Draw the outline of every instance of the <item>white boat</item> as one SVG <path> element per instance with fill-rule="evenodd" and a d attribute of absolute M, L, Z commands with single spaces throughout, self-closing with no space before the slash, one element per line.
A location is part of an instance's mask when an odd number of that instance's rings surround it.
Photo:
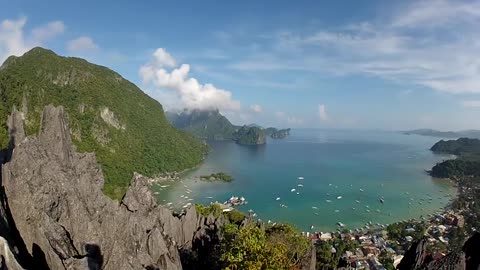
<path fill-rule="evenodd" d="M 296 190 L 297 189 L 293 188 L 292 187 L 291 192 L 295 192 Z"/>
<path fill-rule="evenodd" d="M 337 196 L 337 199 L 342 199 L 342 196 Z"/>
<path fill-rule="evenodd" d="M 304 180 L 304 177 L 301 176 L 297 178 L 300 180 Z"/>
<path fill-rule="evenodd" d="M 318 209 L 318 207 L 314 206 L 312 206 L 312 209 Z"/>
<path fill-rule="evenodd" d="M 333 212 L 338 213 L 339 213 L 339 210 L 336 210 Z"/>
<path fill-rule="evenodd" d="M 310 229 L 313 230 L 314 229 L 314 225 L 311 225 Z"/>
<path fill-rule="evenodd" d="M 326 200 L 327 203 L 331 203 L 333 201 L 329 200 Z"/>
<path fill-rule="evenodd" d="M 356 203 L 360 203 L 360 201 L 358 200 L 356 200 Z"/>
<path fill-rule="evenodd" d="M 358 189 L 361 191 L 359 192 L 364 192 L 364 190 L 362 189 Z"/>
<path fill-rule="evenodd" d="M 298 195 L 300 195 L 300 192 L 295 193 Z"/>
<path fill-rule="evenodd" d="M 337 225 L 342 228 L 345 227 L 345 224 L 344 224 L 340 222 L 338 222 Z"/>
<path fill-rule="evenodd" d="M 278 197 L 277 196 L 276 201 L 278 201 L 282 198 Z"/>
<path fill-rule="evenodd" d="M 213 197 L 212 196 L 208 196 L 207 199 L 213 199 Z"/>
<path fill-rule="evenodd" d="M 296 186 L 300 187 L 303 187 L 303 184 L 299 184 Z"/>
<path fill-rule="evenodd" d="M 159 187 L 164 188 L 169 187 L 169 185 L 162 185 Z"/>

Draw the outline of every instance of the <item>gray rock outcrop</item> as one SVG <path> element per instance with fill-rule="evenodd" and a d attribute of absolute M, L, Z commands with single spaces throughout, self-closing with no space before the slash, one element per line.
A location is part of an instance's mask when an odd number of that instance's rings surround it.
<path fill-rule="evenodd" d="M 23 122 L 19 120 L 19 113 L 14 112 L 9 121 L 11 136 L 16 139 L 11 161 L 2 166 L 2 186 L 8 206 L 5 221 L 8 226 L 10 214 L 10 226 L 15 226 L 28 256 L 35 259 L 36 264 L 35 269 L 172 269 L 182 269 L 178 249 L 191 247 L 193 237 L 197 229 L 198 219 L 194 206 L 187 210 L 184 216 L 177 218 L 167 209 L 158 206 L 148 187 L 148 182 L 145 177 L 135 173 L 128 191 L 120 203 L 105 197 L 102 191 L 104 181 L 101 170 L 97 165 L 95 155 L 90 153 L 76 153 L 72 147 L 66 114 L 62 107 L 47 106 L 43 112 L 41 131 L 37 137 L 25 137 L 23 130 Z"/>
<path fill-rule="evenodd" d="M 465 243 L 462 250 L 451 252 L 439 260 L 433 261 L 427 252 L 426 247 L 426 240 L 424 239 L 416 243 L 414 243 L 406 253 L 404 257 L 397 267 L 400 270 L 413 270 L 417 269 L 438 270 L 480 270 L 480 233 L 476 232 Z"/>

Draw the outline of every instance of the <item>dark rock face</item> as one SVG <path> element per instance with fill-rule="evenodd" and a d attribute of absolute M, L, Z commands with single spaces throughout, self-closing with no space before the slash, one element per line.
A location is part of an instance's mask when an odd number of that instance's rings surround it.
<path fill-rule="evenodd" d="M 461 251 L 451 252 L 441 259 L 437 261 L 432 261 L 430 257 L 427 255 L 426 248 L 426 241 L 422 240 L 417 243 L 414 243 L 406 253 L 404 257 L 397 267 L 397 269 L 402 270 L 427 269 L 430 270 L 476 270 L 480 269 L 480 233 L 477 232 L 468 239 L 464 245 Z"/>
<path fill-rule="evenodd" d="M 425 240 L 421 240 L 421 241 L 414 243 L 407 252 L 406 252 L 404 257 L 398 265 L 396 269 L 403 270 L 419 269 L 425 265 L 427 257 L 426 250 L 426 242 Z"/>
<path fill-rule="evenodd" d="M 14 111 L 9 122 L 12 137 L 15 138 L 15 147 L 10 161 L 2 166 L 2 189 L 0 193 L 4 198 L 0 213 L 1 232 L 9 242 L 15 242 L 15 248 L 3 250 L 14 250 L 13 255 L 7 258 L 18 260 L 24 268 L 43 269 L 182 269 L 178 249 L 189 249 L 192 245 L 192 240 L 197 230 L 198 218 L 194 207 L 187 210 L 185 215 L 180 218 L 174 217 L 170 211 L 157 205 L 148 187 L 148 179 L 136 173 L 129 188 L 121 203 L 111 200 L 102 194 L 102 189 L 104 181 L 94 155 L 89 153 L 80 154 L 74 151 L 71 142 L 69 129 L 65 113 L 62 107 L 47 106 L 43 112 L 41 133 L 36 137 L 25 137 L 20 113 Z M 11 235 L 12 227 L 17 231 L 20 237 L 8 239 Z M 25 255 L 21 256 L 23 246 Z M 7 269 L 18 269 L 13 266 Z"/>

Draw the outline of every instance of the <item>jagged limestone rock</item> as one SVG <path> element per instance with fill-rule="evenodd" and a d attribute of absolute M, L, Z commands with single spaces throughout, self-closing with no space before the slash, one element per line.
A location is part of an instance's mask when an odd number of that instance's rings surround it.
<path fill-rule="evenodd" d="M 14 222 L 30 254 L 44 254 L 44 260 L 50 269 L 85 269 L 85 265 L 93 269 L 144 269 L 148 267 L 155 269 L 182 269 L 178 248 L 191 246 L 193 235 L 197 228 L 197 216 L 194 206 L 180 219 L 172 215 L 170 211 L 157 205 L 148 187 L 148 179 L 135 173 L 131 184 L 122 202 L 118 203 L 108 198 L 102 193 L 103 177 L 94 154 L 80 154 L 75 152 L 71 144 L 68 123 L 63 107 L 47 106 L 43 112 L 41 132 L 37 137 L 30 137 L 17 143 L 11 161 L 2 167 L 3 184 Z M 22 130 L 22 124 L 15 112 L 12 117 L 11 127 L 15 136 Z"/>

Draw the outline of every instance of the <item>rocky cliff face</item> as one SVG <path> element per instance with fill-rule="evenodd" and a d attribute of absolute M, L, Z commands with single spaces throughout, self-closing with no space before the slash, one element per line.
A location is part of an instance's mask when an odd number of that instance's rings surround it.
<path fill-rule="evenodd" d="M 188 209 L 182 217 L 176 217 L 168 210 L 157 205 L 148 187 L 148 180 L 139 174 L 135 174 L 124 198 L 119 202 L 107 198 L 102 192 L 104 180 L 94 154 L 79 154 L 72 147 L 68 123 L 62 107 L 47 106 L 43 112 L 41 131 L 37 137 L 24 137 L 22 115 L 14 110 L 10 118 L 9 127 L 13 150 L 10 161 L 2 166 L 2 179 L 0 217 L 0 234 L 6 239 L 3 246 L 2 263 L 7 263 L 8 269 L 20 269 L 20 264 L 22 268 L 33 269 L 183 269 L 178 249 L 188 249 L 192 247 L 192 240 L 201 226 L 194 207 Z"/>
<path fill-rule="evenodd" d="M 422 240 L 416 243 L 414 243 L 406 253 L 404 257 L 397 267 L 397 269 L 402 270 L 427 269 L 428 270 L 445 270 L 449 269 L 454 270 L 476 270 L 480 269 L 480 233 L 476 233 L 468 239 L 464 245 L 461 251 L 453 252 L 448 254 L 438 261 L 434 261 L 427 252 L 426 247 L 426 240 Z"/>

